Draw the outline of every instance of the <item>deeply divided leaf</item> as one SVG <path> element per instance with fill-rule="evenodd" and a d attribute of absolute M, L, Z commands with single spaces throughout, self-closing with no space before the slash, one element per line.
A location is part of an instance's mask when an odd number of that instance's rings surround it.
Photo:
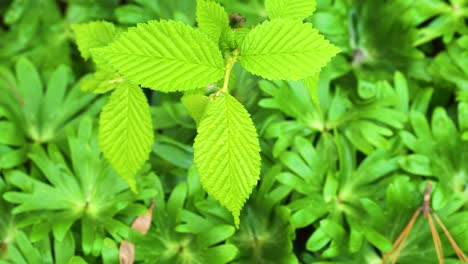
<path fill-rule="evenodd" d="M 198 133 L 194 145 L 194 160 L 197 167 L 202 185 L 209 194 L 213 196 L 225 207 L 232 212 L 236 227 L 239 223 L 240 211 L 259 179 L 260 169 L 260 148 L 255 127 L 247 111 L 235 98 L 228 94 L 223 94 L 210 102 L 198 128 Z"/>
<path fill-rule="evenodd" d="M 312 14 L 316 7 L 316 0 L 265 0 L 265 7 L 269 16 L 271 19 L 282 18 L 288 18 L 302 20 L 306 18 Z"/>
<path fill-rule="evenodd" d="M 297 80 L 311 76 L 317 72 L 334 56 L 339 52 L 339 49 L 332 45 L 319 34 L 317 30 L 313 29 L 311 24 L 295 20 L 274 19 L 276 20 L 265 22 L 249 32 L 242 44 L 240 62 L 243 67 L 254 74 L 259 75 L 267 79 L 274 79 Z"/>
<path fill-rule="evenodd" d="M 90 49 L 97 48 L 105 46 L 111 42 L 114 39 L 116 31 L 115 26 L 111 23 L 103 21 L 96 21 L 84 24 L 75 24 L 71 26 L 72 30 L 74 31 L 77 45 L 82 57 L 87 60 L 90 56 Z"/>
<path fill-rule="evenodd" d="M 207 0 L 198 0 L 196 10 L 196 19 L 198 24 L 198 28 L 212 39 L 216 43 L 217 43 L 223 31 L 229 30 L 229 23 L 228 16 L 224 9 L 220 4 L 213 1 Z"/>
<path fill-rule="evenodd" d="M 111 63 L 118 72 L 134 83 L 157 90 L 168 91 L 187 90 L 202 87 L 221 79 L 224 73 L 224 61 L 221 53 L 214 42 L 206 35 L 200 31 L 178 22 L 170 21 L 150 21 L 131 28 L 126 32 L 121 34 L 117 40 L 101 51 L 102 57 Z"/>
<path fill-rule="evenodd" d="M 104 155 L 109 161 L 120 176 L 125 179 L 133 191 L 136 191 L 135 175 L 147 159 L 153 143 L 153 131 L 149 107 L 144 94 L 138 86 L 126 83 L 113 92 L 107 104 L 102 111 L 100 119 L 99 136 L 100 147 Z"/>

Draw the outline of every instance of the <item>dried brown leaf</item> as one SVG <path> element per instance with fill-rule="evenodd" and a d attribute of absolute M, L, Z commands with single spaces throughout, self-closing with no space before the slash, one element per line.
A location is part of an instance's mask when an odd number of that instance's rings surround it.
<path fill-rule="evenodd" d="M 141 234 L 145 235 L 148 231 L 151 225 L 153 208 L 154 208 L 154 201 L 152 204 L 145 215 L 140 216 L 136 218 L 132 224 L 132 229 L 139 231 Z"/>
<path fill-rule="evenodd" d="M 131 243 L 125 240 L 125 241 L 122 242 L 119 249 L 119 254 L 120 264 L 132 264 L 134 263 L 135 253 L 135 246 Z"/>
<path fill-rule="evenodd" d="M 136 218 L 132 224 L 132 229 L 136 230 L 142 234 L 146 235 L 151 225 L 153 209 L 154 207 L 154 199 L 151 205 L 146 214 L 143 215 Z M 124 240 L 121 244 L 119 250 L 119 256 L 121 264 L 133 264 L 135 259 L 135 246 L 128 241 Z"/>

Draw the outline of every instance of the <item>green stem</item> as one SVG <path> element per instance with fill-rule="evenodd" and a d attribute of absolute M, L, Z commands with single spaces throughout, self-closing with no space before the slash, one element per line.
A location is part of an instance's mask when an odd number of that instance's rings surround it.
<path fill-rule="evenodd" d="M 228 88 L 230 76 L 234 65 L 237 60 L 239 54 L 239 50 L 237 49 L 233 51 L 233 56 L 228 58 L 226 63 L 226 67 L 223 86 L 219 91 L 218 94 L 224 93 L 228 93 Z"/>

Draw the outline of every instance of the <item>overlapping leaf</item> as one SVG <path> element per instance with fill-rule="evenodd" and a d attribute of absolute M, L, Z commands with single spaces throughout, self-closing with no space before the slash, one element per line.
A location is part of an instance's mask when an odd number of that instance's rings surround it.
<path fill-rule="evenodd" d="M 224 206 L 232 212 L 236 226 L 239 226 L 239 220 L 240 212 L 246 200 L 259 179 L 260 169 L 260 149 L 255 128 L 250 118 L 248 113 L 240 103 L 233 97 L 228 94 L 223 94 L 215 99 L 209 104 L 198 128 L 198 134 L 195 140 L 194 147 L 194 159 L 204 188 L 207 192 L 215 197 Z"/>
<path fill-rule="evenodd" d="M 148 104 L 141 88 L 131 84 L 126 84 L 113 92 L 108 103 L 104 108 L 100 118 L 99 137 L 100 146 L 105 156 L 110 162 L 119 175 L 125 179 L 134 192 L 136 189 L 135 175 L 148 157 L 153 141 L 153 133 L 150 113 Z"/>
<path fill-rule="evenodd" d="M 300 20 L 304 19 L 312 14 L 316 7 L 316 0 L 265 0 L 265 7 L 271 19 L 280 18 L 287 18 L 298 19 Z"/>
<path fill-rule="evenodd" d="M 303 79 L 310 76 L 319 71 L 321 67 L 325 66 L 328 61 L 339 52 L 338 48 L 332 45 L 319 34 L 318 31 L 312 28 L 311 24 L 289 19 L 274 19 L 276 20 L 264 22 L 254 29 L 246 36 L 241 46 L 241 55 L 240 62 L 243 67 L 254 74 L 259 75 L 267 79 L 279 79 L 296 80 Z"/>
<path fill-rule="evenodd" d="M 209 97 L 206 96 L 201 94 L 187 94 L 189 95 L 184 95 L 181 99 L 182 102 L 196 123 L 197 124 L 199 124 L 209 102 Z"/>
<path fill-rule="evenodd" d="M 221 35 L 224 30 L 229 30 L 229 21 L 226 13 L 223 7 L 217 3 L 212 1 L 206 0 L 198 0 L 197 2 L 196 19 L 200 30 L 210 37 L 214 41 L 217 43 Z"/>
<path fill-rule="evenodd" d="M 80 82 L 81 90 L 85 92 L 91 92 L 100 94 L 101 93 L 105 93 L 109 91 L 114 89 L 126 80 L 116 72 L 110 71 L 100 70 L 91 75 L 85 76 Z"/>
<path fill-rule="evenodd" d="M 103 21 L 95 21 L 90 23 L 82 24 L 75 24 L 71 26 L 75 34 L 76 41 L 79 50 L 81 54 L 84 59 L 88 59 L 91 55 L 90 51 L 91 49 L 105 46 L 113 40 L 116 32 L 115 26 L 111 23 Z"/>
<path fill-rule="evenodd" d="M 205 86 L 222 78 L 224 73 L 224 62 L 221 53 L 214 42 L 206 35 L 199 31 L 179 22 L 169 21 L 151 21 L 136 26 L 121 34 L 119 38 L 107 47 L 99 51 L 99 55 L 112 64 L 118 72 L 135 84 L 139 84 L 145 87 L 166 91 L 187 90 Z"/>

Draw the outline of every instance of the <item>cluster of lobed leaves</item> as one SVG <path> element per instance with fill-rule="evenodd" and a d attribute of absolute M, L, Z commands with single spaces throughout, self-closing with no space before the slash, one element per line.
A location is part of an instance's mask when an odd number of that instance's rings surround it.
<path fill-rule="evenodd" d="M 188 1 L 144 0 L 103 0 L 33 1 L 15 0 L 0 4 L 0 244 L 0 263 L 120 263 L 119 246 L 125 239 L 134 244 L 136 263 L 379 263 L 422 202 L 426 181 L 434 184 L 431 205 L 463 252 L 468 252 L 468 90 L 468 0 L 374 0 L 358 1 L 336 0 L 192 0 Z M 418 218 L 395 263 L 437 263 L 438 249 L 426 220 Z M 144 214 L 154 199 L 151 227 L 145 236 L 130 228 L 133 219 Z M 440 237 L 446 263 L 460 263 L 447 237 Z"/>

